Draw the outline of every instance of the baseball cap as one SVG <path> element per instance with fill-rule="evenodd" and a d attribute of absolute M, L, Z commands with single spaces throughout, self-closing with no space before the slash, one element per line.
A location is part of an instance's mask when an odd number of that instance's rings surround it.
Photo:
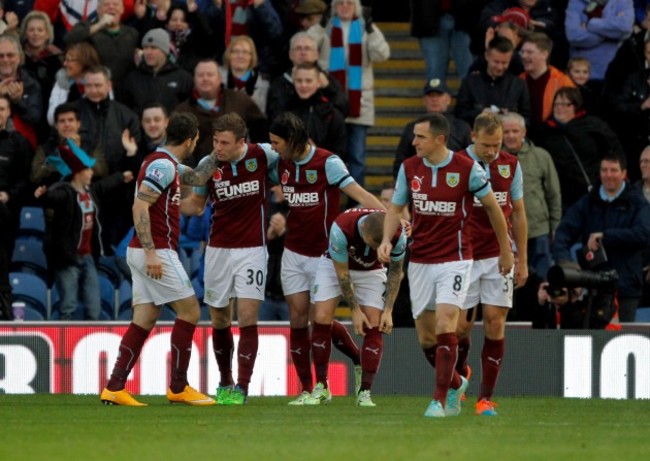
<path fill-rule="evenodd" d="M 524 29 L 528 29 L 530 21 L 530 17 L 528 13 L 522 8 L 515 7 L 513 8 L 509 8 L 503 11 L 501 15 L 496 16 L 492 17 L 493 21 L 498 24 L 509 22 L 517 24 L 520 28 Z"/>
<path fill-rule="evenodd" d="M 432 92 L 449 93 L 449 91 L 444 80 L 435 78 L 427 81 L 423 89 L 423 94 L 426 95 Z"/>
<path fill-rule="evenodd" d="M 297 14 L 301 15 L 324 14 L 327 9 L 327 5 L 321 0 L 304 0 L 294 10 Z"/>

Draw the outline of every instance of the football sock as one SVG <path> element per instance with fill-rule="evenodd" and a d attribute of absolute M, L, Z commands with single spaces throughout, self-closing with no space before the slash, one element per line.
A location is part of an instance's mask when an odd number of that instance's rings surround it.
<path fill-rule="evenodd" d="M 187 371 L 191 356 L 193 337 L 196 325 L 177 318 L 172 329 L 171 336 L 171 368 L 172 366 L 170 388 L 173 393 L 181 393 L 187 384 Z"/>
<path fill-rule="evenodd" d="M 240 327 L 240 337 L 238 345 L 238 386 L 247 393 L 249 385 L 253 372 L 258 350 L 259 339 L 258 334 L 258 328 L 256 324 L 244 327 Z"/>
<path fill-rule="evenodd" d="M 311 348 L 316 376 L 316 380 L 321 383 L 326 387 L 328 387 L 328 370 L 331 353 L 332 339 L 332 329 L 330 324 L 323 324 L 315 322 L 314 321 L 313 326 L 311 342 Z"/>
<path fill-rule="evenodd" d="M 465 377 L 467 377 L 468 372 L 467 367 L 467 361 L 470 349 L 471 344 L 471 340 L 469 335 L 458 339 L 458 358 L 456 366 L 456 369 L 459 374 Z"/>
<path fill-rule="evenodd" d="M 355 366 L 360 364 L 360 352 L 356 343 L 345 326 L 337 320 L 332 321 L 331 335 L 334 346 L 345 355 L 351 359 Z"/>
<path fill-rule="evenodd" d="M 423 350 L 425 357 L 432 367 L 435 369 L 436 364 L 436 360 L 437 344 Z"/>
<path fill-rule="evenodd" d="M 128 377 L 140 354 L 143 345 L 150 332 L 132 322 L 128 328 L 121 341 L 119 348 L 119 353 L 110 378 L 106 386 L 109 391 L 119 391 L 125 388 L 125 384 Z"/>
<path fill-rule="evenodd" d="M 220 373 L 220 386 L 229 386 L 234 384 L 232 374 L 232 356 L 234 348 L 233 336 L 232 333 L 231 326 L 221 329 L 213 328 L 212 332 L 213 346 L 213 350 Z"/>
<path fill-rule="evenodd" d="M 481 358 L 482 368 L 482 376 L 480 389 L 479 400 L 484 399 L 490 400 L 494 391 L 500 370 L 502 359 L 504 355 L 505 343 L 505 339 L 493 340 L 485 337 Z"/>
<path fill-rule="evenodd" d="M 311 392 L 313 388 L 313 382 L 311 370 L 310 343 L 309 327 L 302 328 L 290 328 L 290 349 L 293 362 L 298 376 L 304 391 Z"/>
<path fill-rule="evenodd" d="M 383 336 L 377 327 L 369 329 L 364 326 L 365 335 L 363 341 L 361 354 L 362 376 L 360 390 L 370 390 L 373 383 L 381 362 L 383 351 Z"/>
<path fill-rule="evenodd" d="M 454 373 L 454 369 L 457 358 L 458 340 L 455 332 L 436 335 L 437 344 L 436 359 L 436 384 L 433 399 L 445 404 L 447 395 Z"/>

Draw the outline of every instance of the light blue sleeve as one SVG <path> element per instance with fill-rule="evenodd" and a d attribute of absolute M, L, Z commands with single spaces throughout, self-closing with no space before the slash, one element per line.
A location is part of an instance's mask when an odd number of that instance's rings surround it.
<path fill-rule="evenodd" d="M 173 182 L 176 174 L 176 167 L 172 161 L 167 159 L 157 159 L 149 164 L 146 169 L 144 178 L 142 182 L 146 184 L 153 189 L 161 193 Z"/>
<path fill-rule="evenodd" d="M 404 206 L 408 204 L 409 200 L 409 190 L 407 182 L 403 165 L 401 165 L 397 177 L 395 188 L 392 198 L 392 203 L 399 206 Z"/>
<path fill-rule="evenodd" d="M 355 182 L 343 161 L 336 155 L 332 155 L 326 160 L 325 169 L 326 176 L 329 184 L 336 185 L 341 189 L 342 189 Z"/>
<path fill-rule="evenodd" d="M 275 151 L 274 151 L 269 143 L 259 143 L 258 146 L 263 149 L 266 155 L 269 171 L 269 176 L 270 180 L 274 185 L 279 183 L 278 170 L 277 166 L 279 161 L 279 154 Z"/>
<path fill-rule="evenodd" d="M 404 259 L 407 246 L 407 238 L 405 233 L 402 229 L 402 232 L 398 241 L 391 251 L 391 261 L 399 261 Z"/>
<path fill-rule="evenodd" d="M 513 180 L 510 188 L 511 200 L 518 200 L 522 199 L 524 194 L 523 191 L 523 175 L 519 161 L 517 164 Z"/>
<path fill-rule="evenodd" d="M 341 263 L 348 263 L 348 243 L 345 235 L 339 226 L 333 222 L 330 233 L 328 250 L 332 260 Z"/>
<path fill-rule="evenodd" d="M 470 173 L 469 184 L 469 190 L 479 199 L 480 199 L 487 195 L 492 189 L 487 177 L 486 171 L 476 162 L 474 162 L 472 169 Z"/>

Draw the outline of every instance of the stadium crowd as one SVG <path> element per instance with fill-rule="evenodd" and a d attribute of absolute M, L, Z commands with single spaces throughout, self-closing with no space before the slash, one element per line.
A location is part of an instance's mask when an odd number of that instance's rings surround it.
<path fill-rule="evenodd" d="M 187 112 L 198 117 L 200 134 L 198 146 L 184 164 L 194 167 L 213 150 L 213 122 L 225 114 L 236 113 L 245 121 L 251 143 L 269 142 L 269 126 L 280 113 L 290 110 L 304 122 L 312 142 L 341 156 L 358 185 L 364 186 L 367 131 L 375 122 L 373 64 L 390 58 L 389 44 L 367 8 L 358 0 L 123 0 L 70 1 L 34 0 L 24 2 L 4 1 L 0 23 L 0 303 L 4 318 L 11 318 L 12 285 L 9 273 L 32 270 L 57 289 L 61 300 L 49 318 L 80 318 L 69 296 L 77 296 L 69 271 L 63 275 L 61 249 L 70 249 L 72 257 L 93 254 L 100 274 L 113 275 L 116 287 L 129 277 L 121 250 L 131 236 L 134 181 L 145 157 L 165 141 L 165 129 L 170 113 Z M 451 124 L 449 147 L 459 151 L 471 144 L 470 129 L 477 115 L 488 111 L 503 116 L 504 130 L 503 149 L 517 156 L 523 171 L 531 283 L 540 284 L 553 261 L 551 246 L 564 215 L 587 193 L 597 193 L 602 177 L 601 157 L 614 153 L 621 157 L 625 193 L 610 203 L 615 208 L 628 211 L 630 195 L 650 201 L 650 79 L 650 5 L 641 0 L 411 0 L 411 34 L 418 39 L 427 70 L 422 76 L 425 112 L 443 114 Z M 97 236 L 75 249 L 76 232 L 61 232 L 60 213 L 74 214 L 77 204 L 53 200 L 57 184 L 81 170 L 60 168 L 77 148 L 88 156 L 83 165 L 92 167 L 92 185 L 109 181 L 111 194 L 93 196 Z M 650 306 L 647 245 L 638 245 L 633 249 L 644 257 L 618 271 L 632 305 Z M 40 236 L 49 264 L 39 265 L 16 256 L 26 239 L 23 209 L 45 209 L 45 231 Z M 186 218 L 180 249 L 200 286 L 202 268 L 190 257 L 208 240 L 204 217 Z M 263 319 L 289 319 L 278 282 L 280 253 L 271 257 Z M 286 209 L 277 193 L 267 236 L 276 243 L 284 238 Z M 408 124 L 396 149 L 395 176 L 405 158 L 413 156 L 413 124 Z M 455 96 L 446 83 L 450 55 L 462 82 Z M 85 317 L 101 319 L 101 309 L 94 304 Z M 617 244 L 604 235 L 603 246 L 615 253 Z M 634 307 L 630 309 L 623 321 L 634 321 Z M 525 316 L 515 301 L 515 311 L 520 319 Z"/>

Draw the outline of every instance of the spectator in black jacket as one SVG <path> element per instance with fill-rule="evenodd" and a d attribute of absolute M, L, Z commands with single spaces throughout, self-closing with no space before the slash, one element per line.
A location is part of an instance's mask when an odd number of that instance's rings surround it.
<path fill-rule="evenodd" d="M 456 116 L 470 124 L 472 124 L 477 116 L 483 112 L 491 112 L 501 114 L 512 112 L 516 112 L 523 116 L 528 124 L 530 117 L 530 104 L 529 93 L 525 83 L 521 78 L 507 71 L 514 51 L 514 47 L 511 41 L 505 38 L 497 36 L 491 40 L 485 53 L 487 68 L 482 71 L 471 73 L 462 83 L 457 97 L 456 110 Z"/>
<path fill-rule="evenodd" d="M 618 286 L 619 318 L 621 322 L 633 322 L 641 294 L 643 282 L 643 266 L 642 251 L 647 249 L 650 241 L 650 206 L 644 198 L 625 181 L 626 174 L 625 157 L 615 152 L 604 155 L 600 163 L 600 183 L 589 193 L 583 196 L 567 211 L 557 230 L 553 247 L 554 258 L 558 263 L 571 260 L 571 247 L 578 242 L 593 252 L 603 246 L 607 255 L 607 261 L 592 269 L 599 271 L 615 269 L 618 274 Z"/>
<path fill-rule="evenodd" d="M 287 110 L 298 116 L 307 127 L 311 141 L 316 145 L 337 154 L 345 161 L 347 157 L 347 144 L 345 124 L 345 118 L 335 106 L 329 101 L 320 88 L 319 77 L 321 70 L 317 64 L 305 62 L 296 66 L 292 72 L 295 91 L 295 96 L 289 101 Z"/>
<path fill-rule="evenodd" d="M 185 70 L 170 62 L 168 58 L 170 51 L 170 41 L 169 34 L 163 29 L 152 29 L 146 33 L 142 40 L 142 59 L 138 67 L 127 75 L 123 90 L 122 102 L 138 114 L 142 112 L 143 108 L 149 103 L 156 102 L 162 103 L 166 108 L 170 112 L 181 102 L 190 96 L 193 86 L 192 76 Z"/>
<path fill-rule="evenodd" d="M 449 137 L 447 143 L 448 148 L 454 151 L 462 150 L 472 143 L 471 136 L 471 128 L 468 123 L 455 117 L 449 109 L 451 102 L 451 95 L 444 81 L 445 80 L 432 79 L 425 84 L 424 89 L 423 103 L 428 114 L 435 113 L 444 115 L 449 122 L 451 128 Z M 398 146 L 396 151 L 393 169 L 393 176 L 396 177 L 402 162 L 406 159 L 415 155 L 415 149 L 413 145 L 414 134 L 413 131 L 415 120 L 406 125 L 404 129 Z"/>

